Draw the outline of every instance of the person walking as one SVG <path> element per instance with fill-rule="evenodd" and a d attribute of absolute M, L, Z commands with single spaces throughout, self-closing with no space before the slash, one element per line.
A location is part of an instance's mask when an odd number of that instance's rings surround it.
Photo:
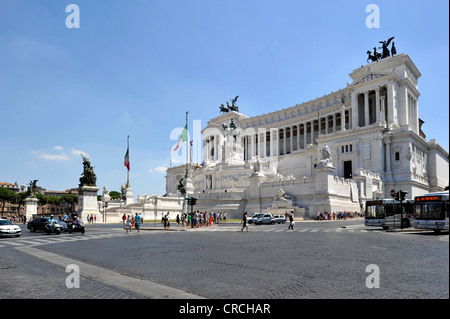
<path fill-rule="evenodd" d="M 132 229 L 131 226 L 132 228 L 132 221 L 130 215 L 128 215 L 128 219 L 127 217 L 125 227 L 126 233 L 128 233 L 128 229 L 129 230 L 131 234 Z"/>
<path fill-rule="evenodd" d="M 135 228 L 139 234 L 140 231 L 141 217 L 136 211 L 135 215 L 136 214 L 135 220 L 134 225 L 135 223 Z"/>
<path fill-rule="evenodd" d="M 163 215 L 163 219 L 164 229 L 167 230 L 168 230 L 169 226 L 170 228 L 169 213 L 167 213 L 164 217 Z"/>
<path fill-rule="evenodd" d="M 241 230 L 243 233 L 243 231 L 245 227 L 247 232 L 248 232 L 247 217 L 247 213 L 245 212 L 243 216 L 242 223 L 243 221 L 243 226 Z"/>
<path fill-rule="evenodd" d="M 292 229 L 293 231 L 295 223 L 294 219 L 294 215 L 292 211 L 291 211 L 289 215 L 289 219 L 290 223 L 288 229 Z"/>

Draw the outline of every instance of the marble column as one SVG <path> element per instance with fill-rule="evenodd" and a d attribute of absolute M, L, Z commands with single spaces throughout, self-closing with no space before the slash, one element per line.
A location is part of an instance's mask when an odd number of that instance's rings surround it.
<path fill-rule="evenodd" d="M 369 95 L 367 90 L 365 93 L 364 91 L 364 108 L 365 122 L 365 126 L 369 126 Z"/>
<path fill-rule="evenodd" d="M 293 125 L 291 125 L 290 128 L 290 150 L 289 150 L 291 154 L 293 151 Z"/>
<path fill-rule="evenodd" d="M 352 127 L 355 128 L 359 127 L 359 123 L 358 106 L 358 97 L 356 93 L 356 92 L 353 91 L 351 94 L 352 112 L 352 120 L 351 118 L 352 123 Z"/>
<path fill-rule="evenodd" d="M 337 132 L 336 131 L 336 113 L 332 115 L 333 125 L 333 133 Z"/>
<path fill-rule="evenodd" d="M 308 148 L 307 147 L 307 122 L 305 122 L 304 125 L 304 137 L 303 135 L 304 141 L 304 149 Z"/>
<path fill-rule="evenodd" d="M 381 122 L 381 118 L 380 103 L 380 91 L 381 90 L 377 89 L 375 91 L 375 96 L 376 104 L 375 102 L 376 108 L 376 118 L 377 118 L 375 122 L 377 123 Z"/>

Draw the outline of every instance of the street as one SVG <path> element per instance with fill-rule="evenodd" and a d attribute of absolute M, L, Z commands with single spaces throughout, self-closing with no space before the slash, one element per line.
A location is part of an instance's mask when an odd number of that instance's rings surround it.
<path fill-rule="evenodd" d="M 145 223 L 140 231 L 126 234 L 120 224 L 91 224 L 86 226 L 86 234 L 74 234 L 48 235 L 42 232 L 30 233 L 23 224 L 20 238 L 0 238 L 0 279 L 1 285 L 0 298 L 78 298 L 101 299 L 177 298 L 244 299 L 332 299 L 449 298 L 449 233 L 437 235 L 429 231 L 387 232 L 379 228 L 366 228 L 362 219 L 340 221 L 313 221 L 297 222 L 293 230 L 288 230 L 288 224 L 249 226 L 248 232 L 241 230 L 241 223 L 218 224 L 211 227 L 184 230 L 173 223 L 169 231 L 164 231 L 161 224 Z M 72 280 L 79 271 L 79 284 L 71 286 Z"/>

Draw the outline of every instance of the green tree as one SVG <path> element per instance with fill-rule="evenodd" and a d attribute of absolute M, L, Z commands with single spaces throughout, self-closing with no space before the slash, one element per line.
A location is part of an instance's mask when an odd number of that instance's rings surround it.
<path fill-rule="evenodd" d="M 109 194 L 111 199 L 121 199 L 121 193 L 117 191 L 110 191 Z"/>
<path fill-rule="evenodd" d="M 77 195 L 69 194 L 65 194 L 60 197 L 61 202 L 69 204 L 70 212 L 73 212 L 75 204 L 78 202 L 78 197 Z"/>
<path fill-rule="evenodd" d="M 40 193 L 38 193 L 37 192 L 36 197 L 38 200 L 38 205 L 41 206 L 46 205 L 47 203 L 47 197 Z"/>
<path fill-rule="evenodd" d="M 15 194 L 12 190 L 2 187 L 0 187 L 0 201 L 2 208 L 2 214 L 3 216 L 5 204 L 8 202 L 12 202 L 15 201 Z"/>
<path fill-rule="evenodd" d="M 15 193 L 15 202 L 16 202 L 18 206 L 17 208 L 17 212 L 20 212 L 20 207 L 24 205 L 25 203 L 24 201 L 27 196 L 26 192 L 18 192 L 20 193 Z"/>
<path fill-rule="evenodd" d="M 48 201 L 48 204 L 51 206 L 58 206 L 61 202 L 60 198 L 56 196 L 49 196 L 47 197 Z"/>

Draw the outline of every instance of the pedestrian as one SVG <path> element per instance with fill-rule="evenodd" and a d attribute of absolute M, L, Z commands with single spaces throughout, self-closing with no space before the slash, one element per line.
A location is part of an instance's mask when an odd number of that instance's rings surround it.
<path fill-rule="evenodd" d="M 177 214 L 176 219 L 177 226 L 179 226 L 180 222 L 180 219 L 179 214 Z"/>
<path fill-rule="evenodd" d="M 126 215 L 125 213 L 122 217 L 124 228 L 126 225 Z"/>
<path fill-rule="evenodd" d="M 137 213 L 136 212 L 135 223 L 135 228 L 139 234 L 140 230 L 141 216 Z"/>
<path fill-rule="evenodd" d="M 168 212 L 167 214 L 162 216 L 164 217 L 162 218 L 164 226 L 164 229 L 167 230 L 169 225 L 168 216 Z"/>
<path fill-rule="evenodd" d="M 246 228 L 247 233 L 248 232 L 247 217 L 247 212 L 245 212 L 243 216 L 242 223 L 243 221 L 243 226 L 241 230 L 243 233 L 243 229 Z"/>
<path fill-rule="evenodd" d="M 288 229 L 292 229 L 293 231 L 295 223 L 294 218 L 293 211 L 291 211 L 291 213 L 289 215 L 289 219 L 290 223 Z"/>
<path fill-rule="evenodd" d="M 126 218 L 126 222 L 125 229 L 127 234 L 129 229 L 130 233 L 131 233 L 132 229 L 131 226 L 132 228 L 132 223 L 130 215 L 129 214 L 127 220 Z"/>

